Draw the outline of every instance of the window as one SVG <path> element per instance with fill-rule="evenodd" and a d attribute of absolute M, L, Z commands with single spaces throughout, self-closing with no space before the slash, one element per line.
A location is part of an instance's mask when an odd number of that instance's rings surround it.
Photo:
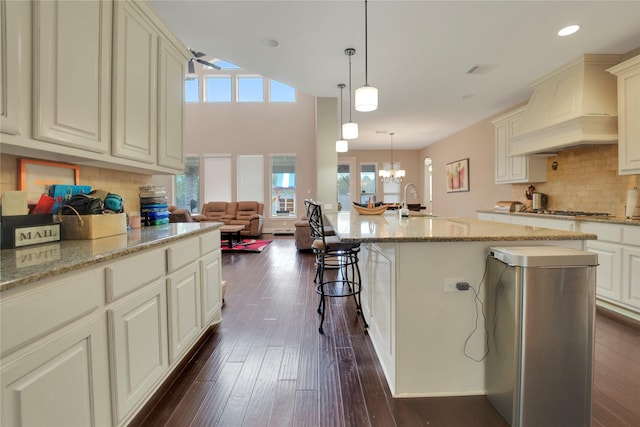
<path fill-rule="evenodd" d="M 271 159 L 271 216 L 295 216 L 296 212 L 295 199 L 296 201 L 296 183 L 295 181 L 296 157 L 289 155 L 274 155 Z"/>
<path fill-rule="evenodd" d="M 238 155 L 236 164 L 237 176 L 237 201 L 248 200 L 264 203 L 265 194 L 264 185 L 264 159 L 263 155 Z"/>
<path fill-rule="evenodd" d="M 346 163 L 338 163 L 337 168 L 337 193 L 339 206 L 339 210 L 343 209 L 348 210 L 350 209 L 351 189 L 351 183 L 350 164 Z"/>
<path fill-rule="evenodd" d="M 184 174 L 175 176 L 176 207 L 186 209 L 193 213 L 198 212 L 200 207 L 199 191 L 200 175 L 199 156 L 187 156 L 185 160 L 185 165 Z"/>
<path fill-rule="evenodd" d="M 238 76 L 237 84 L 238 84 L 237 102 L 263 102 L 264 100 L 263 78 L 259 76 Z"/>
<path fill-rule="evenodd" d="M 198 77 L 185 77 L 185 102 L 190 103 L 195 103 L 199 102 L 199 81 Z"/>
<path fill-rule="evenodd" d="M 231 154 L 203 154 L 203 165 L 204 171 L 202 179 L 203 195 L 205 202 L 216 201 L 232 201 L 231 180 L 232 182 L 231 169 Z"/>
<path fill-rule="evenodd" d="M 231 102 L 232 97 L 231 80 L 231 76 L 205 76 L 205 102 Z"/>
<path fill-rule="evenodd" d="M 290 103 L 296 101 L 296 93 L 295 88 L 292 87 L 274 80 L 270 80 L 270 102 L 275 103 Z"/>
<path fill-rule="evenodd" d="M 361 203 L 368 203 L 370 197 L 375 203 L 376 199 L 376 164 L 361 164 L 360 169 L 360 175 Z"/>
<path fill-rule="evenodd" d="M 383 182 L 383 199 L 384 203 L 400 203 L 401 201 L 400 196 L 401 188 L 401 184 L 397 182 Z M 383 168 L 387 170 L 393 169 L 396 170 L 400 170 L 401 168 L 400 162 L 393 162 L 393 165 L 388 162 L 383 163 Z"/>
<path fill-rule="evenodd" d="M 219 66 L 221 69 L 226 70 L 232 70 L 230 69 L 238 70 L 242 68 L 238 66 L 229 62 L 221 60 L 215 62 L 215 65 Z"/>

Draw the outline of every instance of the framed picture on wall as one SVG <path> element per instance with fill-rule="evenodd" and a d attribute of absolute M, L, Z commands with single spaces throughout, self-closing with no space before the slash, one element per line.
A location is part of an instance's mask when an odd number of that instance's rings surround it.
<path fill-rule="evenodd" d="M 469 157 L 446 164 L 446 177 L 447 193 L 458 192 L 466 192 L 470 191 L 469 184 Z"/>
<path fill-rule="evenodd" d="M 19 159 L 19 189 L 22 191 L 27 191 L 27 199 L 29 204 L 35 204 L 43 193 L 46 192 L 48 186 L 54 184 L 60 184 L 79 185 L 79 167 L 75 165 L 47 161 L 30 159 Z"/>

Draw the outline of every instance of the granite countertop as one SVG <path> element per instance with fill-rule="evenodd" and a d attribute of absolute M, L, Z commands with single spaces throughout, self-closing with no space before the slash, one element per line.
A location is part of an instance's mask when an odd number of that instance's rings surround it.
<path fill-rule="evenodd" d="M 129 233 L 91 240 L 65 240 L 53 243 L 40 244 L 16 249 L 5 249 L 0 251 L 1 268 L 0 273 L 0 292 L 16 287 L 96 264 L 116 259 L 136 252 L 161 246 L 174 241 L 194 236 L 220 227 L 223 223 L 213 222 L 204 222 L 200 223 L 176 223 L 132 229 Z"/>
<path fill-rule="evenodd" d="M 420 213 L 411 212 L 409 218 L 399 218 L 397 211 L 389 211 L 382 215 L 360 215 L 354 211 L 324 214 L 342 242 L 348 243 L 371 242 L 453 242 L 476 241 L 518 241 L 547 240 L 595 240 L 597 236 L 592 234 L 555 230 L 537 227 L 504 224 L 459 217 L 435 217 Z"/>
<path fill-rule="evenodd" d="M 573 221 L 588 222 L 596 222 L 616 224 L 640 226 L 640 217 L 629 218 L 609 216 L 570 216 L 564 215 L 542 214 L 531 212 L 505 212 L 486 209 L 488 210 L 478 210 L 479 213 L 486 213 L 507 215 L 520 216 L 527 216 L 539 218 L 561 219 Z"/>

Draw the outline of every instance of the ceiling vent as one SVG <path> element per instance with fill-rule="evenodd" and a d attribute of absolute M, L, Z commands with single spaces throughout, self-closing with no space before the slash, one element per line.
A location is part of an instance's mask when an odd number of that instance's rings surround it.
<path fill-rule="evenodd" d="M 535 82 L 532 86 L 534 90 L 518 128 L 514 130 L 514 135 L 509 142 L 511 155 L 535 154 L 554 152 L 564 149 L 591 144 L 609 144 L 617 142 L 617 78 L 605 70 L 619 62 L 621 55 L 592 55 L 582 56 Z"/>

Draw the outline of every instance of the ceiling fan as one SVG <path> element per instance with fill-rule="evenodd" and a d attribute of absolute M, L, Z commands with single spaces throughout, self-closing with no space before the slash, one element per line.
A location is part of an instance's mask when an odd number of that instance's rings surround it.
<path fill-rule="evenodd" d="M 192 58 L 188 61 L 188 72 L 191 74 L 195 73 L 194 61 L 204 65 L 215 69 L 220 71 L 221 67 L 215 64 L 206 61 L 200 58 L 207 54 L 197 51 L 192 50 L 194 49 L 189 49 L 192 54 Z"/>

